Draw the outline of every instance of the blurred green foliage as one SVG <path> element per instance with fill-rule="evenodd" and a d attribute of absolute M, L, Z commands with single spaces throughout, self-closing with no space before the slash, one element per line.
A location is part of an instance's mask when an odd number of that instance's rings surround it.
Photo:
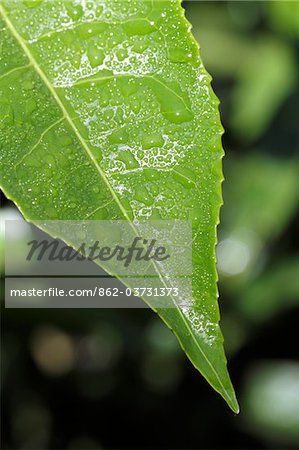
<path fill-rule="evenodd" d="M 279 34 L 260 26 L 263 21 L 268 21 L 273 29 L 288 31 L 287 36 L 295 39 L 295 29 L 298 35 L 298 2 L 271 1 L 267 2 L 241 2 L 237 1 L 227 2 L 211 2 L 207 8 L 202 2 L 188 2 L 188 12 L 190 20 L 193 25 L 194 33 L 201 46 L 203 59 L 209 71 L 215 77 L 232 79 L 234 83 L 234 88 L 231 93 L 228 121 L 235 135 L 246 142 L 252 143 L 262 135 L 279 109 L 282 103 L 292 92 L 295 88 L 298 77 L 298 69 L 294 47 L 290 42 Z"/>
<path fill-rule="evenodd" d="M 245 426 L 252 431 L 265 438 L 275 445 L 276 439 L 281 440 L 282 437 L 287 444 L 298 443 L 299 435 L 299 411 L 298 407 L 299 399 L 299 363 L 286 361 L 271 362 L 261 363 L 251 370 L 248 379 L 245 391 L 246 397 L 244 404 L 244 410 L 248 417 Z"/>
<path fill-rule="evenodd" d="M 226 151 L 224 162 L 224 205 L 219 229 L 218 262 L 222 325 L 231 368 L 241 400 L 241 415 L 236 419 L 225 409 L 188 365 L 170 331 L 146 311 L 86 311 L 50 312 L 46 317 L 43 311 L 2 311 L 3 328 L 2 377 L 5 405 L 5 419 L 4 448 L 234 448 L 299 448 L 298 344 L 299 296 L 298 213 L 299 189 L 298 129 L 299 105 L 298 70 L 299 26 L 299 1 L 205 2 L 191 1 L 184 4 L 195 35 L 200 43 L 203 60 L 213 79 L 214 88 L 221 101 L 221 115 L 225 127 L 224 144 Z M 9 206 L 1 211 L 1 218 L 18 214 Z M 16 242 L 26 239 L 27 227 L 16 238 Z M 0 246 L 3 250 L 4 236 L 1 230 Z"/>

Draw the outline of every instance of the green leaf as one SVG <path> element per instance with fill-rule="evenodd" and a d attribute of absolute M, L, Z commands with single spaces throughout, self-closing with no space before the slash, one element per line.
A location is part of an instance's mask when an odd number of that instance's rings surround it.
<path fill-rule="evenodd" d="M 155 1 L 137 0 L 129 2 L 107 1 L 72 2 L 7 0 L 2 2 L 0 29 L 1 49 L 0 82 L 1 104 L 0 141 L 2 165 L 1 184 L 6 195 L 14 200 L 27 220 L 144 219 L 172 219 L 191 220 L 193 228 L 193 307 L 187 310 L 176 308 L 157 311 L 161 317 L 174 332 L 187 355 L 208 381 L 225 399 L 235 412 L 239 409 L 228 374 L 219 325 L 215 261 L 216 228 L 221 200 L 221 160 L 223 153 L 221 142 L 222 131 L 218 111 L 218 102 L 210 86 L 210 79 L 201 62 L 198 47 L 190 32 L 190 26 L 178 0 Z M 67 234 L 62 238 L 68 242 Z"/>

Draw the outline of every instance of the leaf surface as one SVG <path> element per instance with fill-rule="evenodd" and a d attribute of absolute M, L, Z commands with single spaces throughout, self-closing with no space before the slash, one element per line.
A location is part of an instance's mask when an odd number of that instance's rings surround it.
<path fill-rule="evenodd" d="M 216 228 L 221 201 L 222 159 L 221 133 L 217 100 L 210 86 L 210 79 L 200 60 L 198 46 L 192 36 L 179 0 L 88 1 L 4 0 L 0 5 L 0 113 L 1 185 L 6 195 L 16 203 L 27 220 L 174 219 L 193 221 L 193 307 L 185 310 L 178 308 L 159 310 L 158 314 L 175 333 L 182 347 L 194 365 L 237 413 L 238 406 L 227 371 L 219 322 L 215 261 Z"/>

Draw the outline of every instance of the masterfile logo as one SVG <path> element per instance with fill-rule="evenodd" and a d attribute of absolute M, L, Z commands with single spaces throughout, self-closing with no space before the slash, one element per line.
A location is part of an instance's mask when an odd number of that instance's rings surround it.
<path fill-rule="evenodd" d="M 128 267 L 133 261 L 137 262 L 154 260 L 155 261 L 164 261 L 171 257 L 164 246 L 158 244 L 156 239 L 147 240 L 137 236 L 128 247 L 117 245 L 113 247 L 105 245 L 101 245 L 98 240 L 91 245 L 82 242 L 76 252 L 70 247 L 66 245 L 61 248 L 59 240 L 32 240 L 27 244 L 30 248 L 26 260 L 29 261 L 34 257 L 39 261 L 46 259 L 53 261 L 74 261 L 72 260 L 82 261 L 86 259 L 97 262 L 105 262 L 114 259 L 123 263 L 124 267 Z"/>

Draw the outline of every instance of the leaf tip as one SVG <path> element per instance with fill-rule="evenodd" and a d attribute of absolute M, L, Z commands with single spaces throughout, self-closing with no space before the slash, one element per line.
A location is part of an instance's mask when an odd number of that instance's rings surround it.
<path fill-rule="evenodd" d="M 230 408 L 236 415 L 239 414 L 240 410 L 240 408 L 234 391 L 233 388 L 228 392 L 226 391 L 225 395 L 223 396 L 225 400 Z"/>

